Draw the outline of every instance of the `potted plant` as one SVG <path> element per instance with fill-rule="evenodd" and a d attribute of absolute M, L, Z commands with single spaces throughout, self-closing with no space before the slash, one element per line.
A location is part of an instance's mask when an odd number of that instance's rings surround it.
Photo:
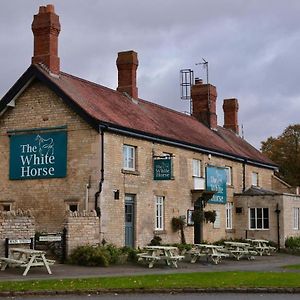
<path fill-rule="evenodd" d="M 182 217 L 173 217 L 171 221 L 173 231 L 175 232 L 180 231 L 181 235 L 181 242 L 182 244 L 186 244 L 185 236 L 184 231 L 185 219 Z"/>
<path fill-rule="evenodd" d="M 205 211 L 204 214 L 204 218 L 207 223 L 210 222 L 210 223 L 214 223 L 216 219 L 216 211 Z"/>

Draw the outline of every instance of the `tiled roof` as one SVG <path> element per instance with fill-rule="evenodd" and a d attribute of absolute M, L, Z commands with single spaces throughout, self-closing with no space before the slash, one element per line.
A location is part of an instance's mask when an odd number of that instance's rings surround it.
<path fill-rule="evenodd" d="M 277 195 L 281 194 L 273 191 L 272 191 L 260 188 L 261 187 L 251 186 L 250 188 L 246 189 L 243 193 L 239 194 L 235 194 L 241 196 L 252 196 L 269 195 Z"/>
<path fill-rule="evenodd" d="M 57 89 L 65 95 L 70 105 L 78 108 L 96 122 L 100 124 L 107 124 L 131 131 L 139 132 L 151 136 L 157 137 L 171 141 L 179 142 L 184 145 L 188 145 L 216 152 L 221 155 L 226 154 L 240 159 L 244 159 L 272 167 L 276 167 L 274 163 L 266 157 L 259 151 L 233 132 L 222 127 L 218 126 L 217 130 L 211 130 L 193 117 L 167 108 L 141 99 L 136 101 L 119 92 L 65 73 L 61 72 L 59 77 L 52 76 L 40 66 L 35 65 L 27 69 L 45 78 Z"/>

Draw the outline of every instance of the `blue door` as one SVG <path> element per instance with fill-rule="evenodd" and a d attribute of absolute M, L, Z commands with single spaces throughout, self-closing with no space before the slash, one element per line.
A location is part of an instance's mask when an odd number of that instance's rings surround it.
<path fill-rule="evenodd" d="M 134 245 L 134 196 L 132 195 L 125 195 L 125 246 L 132 247 L 133 249 Z"/>

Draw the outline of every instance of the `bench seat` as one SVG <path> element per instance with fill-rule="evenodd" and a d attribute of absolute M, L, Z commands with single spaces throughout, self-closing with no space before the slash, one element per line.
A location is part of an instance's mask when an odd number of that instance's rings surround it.
<path fill-rule="evenodd" d="M 26 267 L 27 265 L 27 263 L 22 260 L 17 260 L 12 258 L 0 257 L 1 265 L 1 269 L 2 271 L 6 269 L 6 268 L 9 264 L 14 265 L 20 266 L 22 267 Z"/>

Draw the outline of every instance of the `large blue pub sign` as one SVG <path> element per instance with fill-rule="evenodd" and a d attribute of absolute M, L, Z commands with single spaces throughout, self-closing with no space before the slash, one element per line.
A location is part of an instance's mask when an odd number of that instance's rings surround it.
<path fill-rule="evenodd" d="M 25 134 L 16 134 L 10 136 L 10 166 L 9 175 L 10 179 L 18 180 L 31 179 L 54 178 L 66 177 L 67 155 L 67 131 L 52 131 L 54 132 L 49 132 Z"/>
<path fill-rule="evenodd" d="M 216 191 L 216 192 L 212 198 L 212 199 L 208 201 L 208 203 L 217 204 L 226 204 L 227 198 L 227 176 L 226 169 L 221 167 L 209 166 L 207 166 L 206 171 L 206 189 L 212 191 Z"/>

